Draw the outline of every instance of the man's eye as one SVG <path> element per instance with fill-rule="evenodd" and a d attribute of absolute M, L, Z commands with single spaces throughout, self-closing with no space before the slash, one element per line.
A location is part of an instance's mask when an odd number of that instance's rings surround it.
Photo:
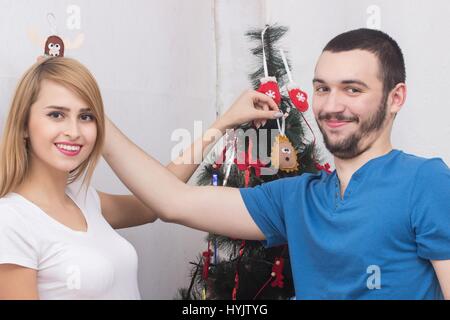
<path fill-rule="evenodd" d="M 80 119 L 84 121 L 92 121 L 96 118 L 91 114 L 82 114 L 81 116 L 80 114 Z"/>
<path fill-rule="evenodd" d="M 315 91 L 317 92 L 324 93 L 322 92 L 327 92 L 328 90 L 328 88 L 324 87 L 317 87 Z"/>
<path fill-rule="evenodd" d="M 63 118 L 63 114 L 60 112 L 52 112 L 47 115 L 51 118 L 58 119 L 59 119 Z"/>
<path fill-rule="evenodd" d="M 361 90 L 360 90 L 356 88 L 347 88 L 347 92 L 351 93 L 352 94 L 361 93 Z"/>

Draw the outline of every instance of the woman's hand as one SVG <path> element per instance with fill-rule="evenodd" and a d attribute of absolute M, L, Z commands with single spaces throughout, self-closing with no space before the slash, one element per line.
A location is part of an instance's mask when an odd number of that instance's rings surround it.
<path fill-rule="evenodd" d="M 283 116 L 274 100 L 265 94 L 252 90 L 248 90 L 241 95 L 222 116 L 218 118 L 213 126 L 223 131 L 227 129 L 230 129 L 248 122 L 253 121 L 257 128 L 265 124 L 268 119 L 276 119 Z"/>

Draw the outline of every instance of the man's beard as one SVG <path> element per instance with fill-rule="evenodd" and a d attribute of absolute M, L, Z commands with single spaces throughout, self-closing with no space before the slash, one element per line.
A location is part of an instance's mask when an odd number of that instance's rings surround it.
<path fill-rule="evenodd" d="M 363 153 L 371 147 L 371 144 L 364 148 L 360 148 L 359 143 L 363 137 L 367 136 L 371 133 L 378 131 L 382 128 L 387 114 L 387 96 L 383 97 L 382 101 L 376 113 L 367 120 L 361 124 L 359 130 L 343 140 L 336 143 L 331 143 L 326 133 L 322 128 L 319 121 L 317 121 L 319 128 L 323 135 L 326 148 L 335 156 L 342 159 L 351 159 L 356 157 Z M 339 113 L 330 113 L 326 114 L 319 114 L 318 120 L 325 120 L 334 119 L 344 121 L 353 121 L 359 124 L 359 119 L 355 117 L 346 117 Z"/>

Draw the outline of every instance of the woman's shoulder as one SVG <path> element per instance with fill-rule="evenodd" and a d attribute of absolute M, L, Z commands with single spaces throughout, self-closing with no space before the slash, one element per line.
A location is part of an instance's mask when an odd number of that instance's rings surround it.
<path fill-rule="evenodd" d="M 12 193 L 0 198 L 0 226 L 4 225 L 8 225 L 12 224 L 17 225 L 18 222 L 22 223 L 26 220 L 26 216 L 29 211 L 24 207 L 24 203 L 21 199 L 19 195 L 13 194 Z"/>

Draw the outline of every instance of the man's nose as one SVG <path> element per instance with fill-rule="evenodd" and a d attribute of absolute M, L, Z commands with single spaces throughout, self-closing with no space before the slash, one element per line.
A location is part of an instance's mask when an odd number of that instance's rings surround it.
<path fill-rule="evenodd" d="M 345 106 L 342 102 L 337 91 L 332 90 L 325 98 L 325 99 L 322 104 L 321 108 L 321 112 L 324 113 L 339 113 L 344 111 L 345 110 Z"/>

